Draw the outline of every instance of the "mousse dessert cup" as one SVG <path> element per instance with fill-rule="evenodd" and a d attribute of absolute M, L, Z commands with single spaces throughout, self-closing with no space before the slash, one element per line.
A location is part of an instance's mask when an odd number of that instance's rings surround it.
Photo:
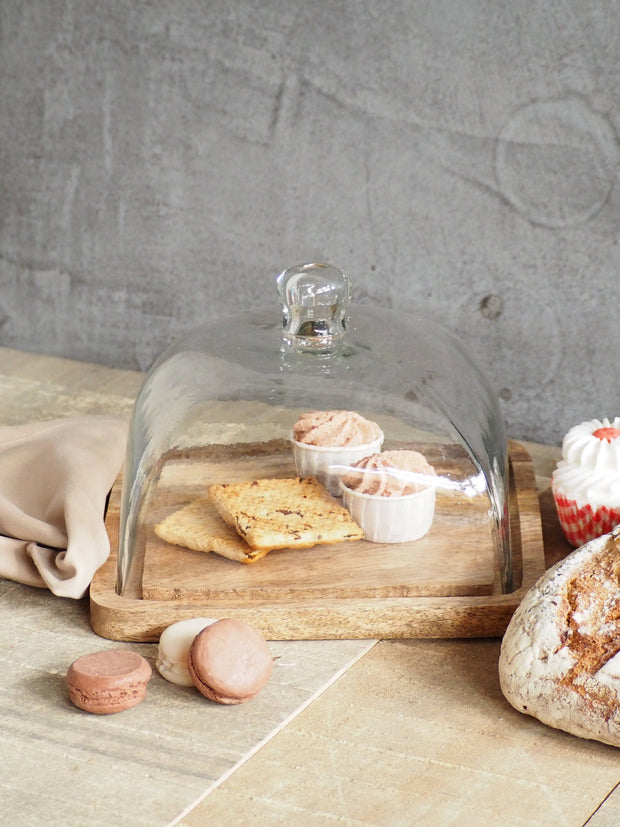
<path fill-rule="evenodd" d="M 551 487 L 561 528 L 565 537 L 572 546 L 579 547 L 597 537 L 610 532 L 620 521 L 620 416 L 611 421 L 595 419 L 583 422 L 567 431 L 562 443 L 562 457 L 552 474 Z"/>
<path fill-rule="evenodd" d="M 334 496 L 341 496 L 340 478 L 343 472 L 354 463 L 363 458 L 380 451 L 384 436 L 382 431 L 377 424 L 352 411 L 316 411 L 303 414 L 298 420 L 293 429 L 292 443 L 296 472 L 300 477 L 314 477 Z"/>
<path fill-rule="evenodd" d="M 419 452 L 410 450 L 392 450 L 366 457 L 355 463 L 343 477 L 341 483 L 344 504 L 364 532 L 365 540 L 377 543 L 400 543 L 417 540 L 427 534 L 432 525 L 435 507 L 435 470 Z"/>

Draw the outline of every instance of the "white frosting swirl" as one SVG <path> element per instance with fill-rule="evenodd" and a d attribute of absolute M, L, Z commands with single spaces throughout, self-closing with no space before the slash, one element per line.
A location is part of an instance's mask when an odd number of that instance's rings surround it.
<path fill-rule="evenodd" d="M 607 419 L 585 421 L 571 428 L 564 438 L 562 444 L 562 457 L 552 475 L 552 490 L 576 501 L 579 507 L 588 503 L 595 508 L 601 506 L 620 507 L 620 436 L 614 436 L 612 431 L 602 437 L 594 434 L 601 429 L 611 429 L 620 431 L 620 416 L 611 421 Z"/>

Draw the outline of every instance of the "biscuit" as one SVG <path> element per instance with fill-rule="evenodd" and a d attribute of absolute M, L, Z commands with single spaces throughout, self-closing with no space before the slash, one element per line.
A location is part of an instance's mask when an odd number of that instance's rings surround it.
<path fill-rule="evenodd" d="M 242 539 L 236 531 L 221 518 L 212 501 L 208 498 L 200 498 L 171 514 L 154 527 L 155 533 L 165 542 L 201 552 L 212 552 L 232 560 L 244 563 L 252 563 L 264 556 L 271 549 L 254 550 Z"/>
<path fill-rule="evenodd" d="M 264 479 L 242 482 L 217 484 L 209 487 L 209 493 L 217 509 L 225 521 L 236 530 L 252 549 L 308 548 L 318 544 L 329 544 L 349 540 L 361 539 L 364 533 L 347 511 L 322 485 L 312 478 L 293 478 L 289 479 Z"/>

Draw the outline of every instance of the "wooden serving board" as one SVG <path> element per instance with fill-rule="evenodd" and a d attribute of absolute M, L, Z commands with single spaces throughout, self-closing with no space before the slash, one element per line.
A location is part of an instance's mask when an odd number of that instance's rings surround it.
<path fill-rule="evenodd" d="M 511 544 L 518 590 L 502 595 L 493 550 L 491 522 L 486 508 L 477 507 L 460 495 L 438 493 L 433 527 L 427 536 L 413 543 L 388 545 L 357 541 L 296 550 L 274 551 L 248 566 L 208 553 L 190 551 L 159 540 L 153 528 L 159 520 L 204 493 L 206 481 L 249 479 L 259 467 L 261 476 L 294 476 L 285 457 L 276 451 L 255 460 L 246 456 L 214 461 L 204 457 L 180 457 L 164 466 L 144 530 L 144 560 L 140 582 L 121 597 L 115 590 L 120 494 L 120 479 L 114 486 L 106 519 L 112 550 L 109 560 L 96 574 L 90 589 L 91 624 L 95 632 L 109 639 L 155 641 L 170 622 L 200 615 L 213 617 L 236 616 L 256 626 L 269 639 L 472 637 L 501 635 L 520 599 L 545 569 L 541 522 L 534 475 L 529 455 L 519 443 L 509 442 L 510 477 Z"/>

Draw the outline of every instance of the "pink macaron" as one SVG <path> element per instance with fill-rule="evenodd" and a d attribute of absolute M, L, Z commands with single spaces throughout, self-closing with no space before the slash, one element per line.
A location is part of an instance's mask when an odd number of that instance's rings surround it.
<path fill-rule="evenodd" d="M 239 620 L 226 618 L 211 624 L 196 636 L 189 650 L 188 669 L 196 688 L 207 698 L 221 704 L 239 704 L 251 700 L 267 684 L 273 669 L 273 658 L 265 638 L 253 627 Z"/>
<path fill-rule="evenodd" d="M 135 652 L 122 649 L 114 649 L 95 652 L 80 657 L 70 665 L 67 675 L 67 684 L 71 702 L 80 709 L 97 714 L 109 714 L 122 711 L 135 706 L 143 700 L 146 694 L 148 682 L 152 674 L 152 670 L 145 658 Z"/>

